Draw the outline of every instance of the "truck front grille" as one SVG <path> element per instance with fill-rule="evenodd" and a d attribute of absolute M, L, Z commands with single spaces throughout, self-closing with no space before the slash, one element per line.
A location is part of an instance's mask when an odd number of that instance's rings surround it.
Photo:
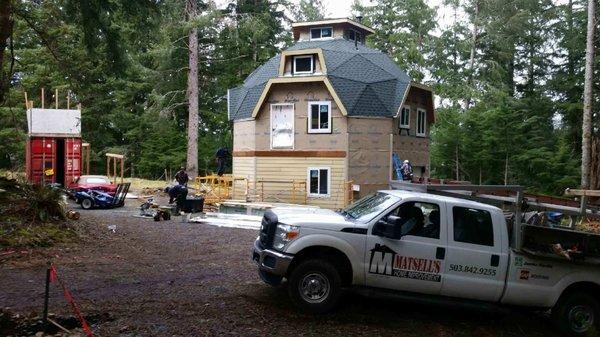
<path fill-rule="evenodd" d="M 264 215 L 261 223 L 261 227 L 259 235 L 259 242 L 262 249 L 272 248 L 275 231 L 277 226 L 278 220 L 277 216 L 271 210 L 267 210 Z"/>

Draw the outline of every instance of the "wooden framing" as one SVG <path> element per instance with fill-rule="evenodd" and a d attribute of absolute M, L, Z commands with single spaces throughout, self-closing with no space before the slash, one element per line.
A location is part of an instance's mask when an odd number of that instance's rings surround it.
<path fill-rule="evenodd" d="M 120 171 L 120 182 L 123 183 L 124 179 L 124 164 L 125 156 L 118 154 L 106 153 L 106 157 L 107 159 L 106 163 L 107 175 L 111 181 L 112 179 L 116 185 L 117 179 L 117 161 L 119 161 Z M 111 161 L 113 165 L 113 173 L 111 176 Z"/>
<path fill-rule="evenodd" d="M 268 95 L 270 91 L 273 84 L 286 83 L 299 83 L 318 82 L 322 82 L 326 87 L 329 92 L 333 98 L 340 111 L 343 116 L 347 116 L 347 111 L 343 104 L 341 100 L 335 91 L 329 79 L 325 76 L 320 75 L 318 76 L 307 76 L 285 77 L 274 78 L 269 80 L 262 93 L 252 113 L 252 118 L 256 118 Z"/>
<path fill-rule="evenodd" d="M 85 167 L 85 174 L 88 175 L 90 174 L 90 161 L 91 147 L 90 143 L 82 143 L 82 149 L 81 147 L 82 157 L 82 165 L 81 172 L 83 173 Z"/>

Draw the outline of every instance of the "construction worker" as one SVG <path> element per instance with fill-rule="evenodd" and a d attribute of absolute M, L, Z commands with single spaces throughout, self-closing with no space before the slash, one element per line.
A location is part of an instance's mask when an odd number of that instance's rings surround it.
<path fill-rule="evenodd" d="M 217 163 L 217 174 L 218 176 L 222 176 L 224 174 L 226 163 L 227 158 L 230 156 L 229 150 L 225 147 L 223 147 L 218 150 L 215 155 Z"/>
<path fill-rule="evenodd" d="M 401 170 L 404 182 L 405 181 L 412 181 L 413 175 L 413 170 L 412 165 L 411 165 L 409 160 L 404 160 L 402 167 L 401 165 Z"/>
<path fill-rule="evenodd" d="M 189 177 L 183 166 L 182 166 L 178 172 L 176 173 L 175 178 L 179 185 L 186 186 L 189 180 Z"/>

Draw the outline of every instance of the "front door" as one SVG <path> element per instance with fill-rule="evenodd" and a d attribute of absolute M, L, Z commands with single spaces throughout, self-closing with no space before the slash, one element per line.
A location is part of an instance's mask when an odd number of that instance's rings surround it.
<path fill-rule="evenodd" d="M 439 294 L 442 286 L 446 242 L 445 205 L 438 202 L 416 202 L 406 201 L 381 219 L 385 221 L 393 221 L 403 236 L 398 240 L 371 234 L 374 226 L 371 226 L 367 241 L 366 264 L 366 282 L 367 286 L 430 294 Z"/>
<path fill-rule="evenodd" d="M 454 297 L 468 298 L 487 301 L 495 301 L 499 299 L 503 290 L 505 272 L 508 261 L 508 253 L 501 248 L 509 243 L 502 241 L 501 227 L 493 225 L 493 221 L 502 221 L 502 219 L 492 219 L 492 215 L 489 211 L 475 207 L 471 205 L 447 204 L 448 223 L 448 245 L 447 260 L 442 295 Z"/>
<path fill-rule="evenodd" d="M 294 104 L 272 104 L 270 117 L 271 119 L 271 149 L 293 149 L 294 145 Z"/>

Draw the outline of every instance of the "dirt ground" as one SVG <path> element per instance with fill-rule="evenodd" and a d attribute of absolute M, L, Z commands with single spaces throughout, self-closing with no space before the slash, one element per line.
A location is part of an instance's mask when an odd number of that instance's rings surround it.
<path fill-rule="evenodd" d="M 50 260 L 54 262 L 60 276 L 70 288 L 85 316 L 89 318 L 95 336 L 445 336 L 555 336 L 554 330 L 545 314 L 515 312 L 508 314 L 484 313 L 458 308 L 423 306 L 390 300 L 368 299 L 349 293 L 336 313 L 319 316 L 301 314 L 292 306 L 284 288 L 272 288 L 262 283 L 250 258 L 250 249 L 257 234 L 254 230 L 223 228 L 194 223 L 182 223 L 180 217 L 160 222 L 132 217 L 139 202 L 129 200 L 127 207 L 114 210 L 81 211 L 80 223 L 85 234 L 78 243 L 14 255 L 0 260 L 0 310 L 11 315 L 30 316 L 40 315 L 42 310 L 46 262 Z M 60 317 L 71 317 L 71 311 L 58 286 L 53 283 L 50 300 L 50 311 Z M 7 328 L 0 323 L 0 336 L 24 334 Z M 117 225 L 114 233 L 108 229 L 109 225 Z"/>

